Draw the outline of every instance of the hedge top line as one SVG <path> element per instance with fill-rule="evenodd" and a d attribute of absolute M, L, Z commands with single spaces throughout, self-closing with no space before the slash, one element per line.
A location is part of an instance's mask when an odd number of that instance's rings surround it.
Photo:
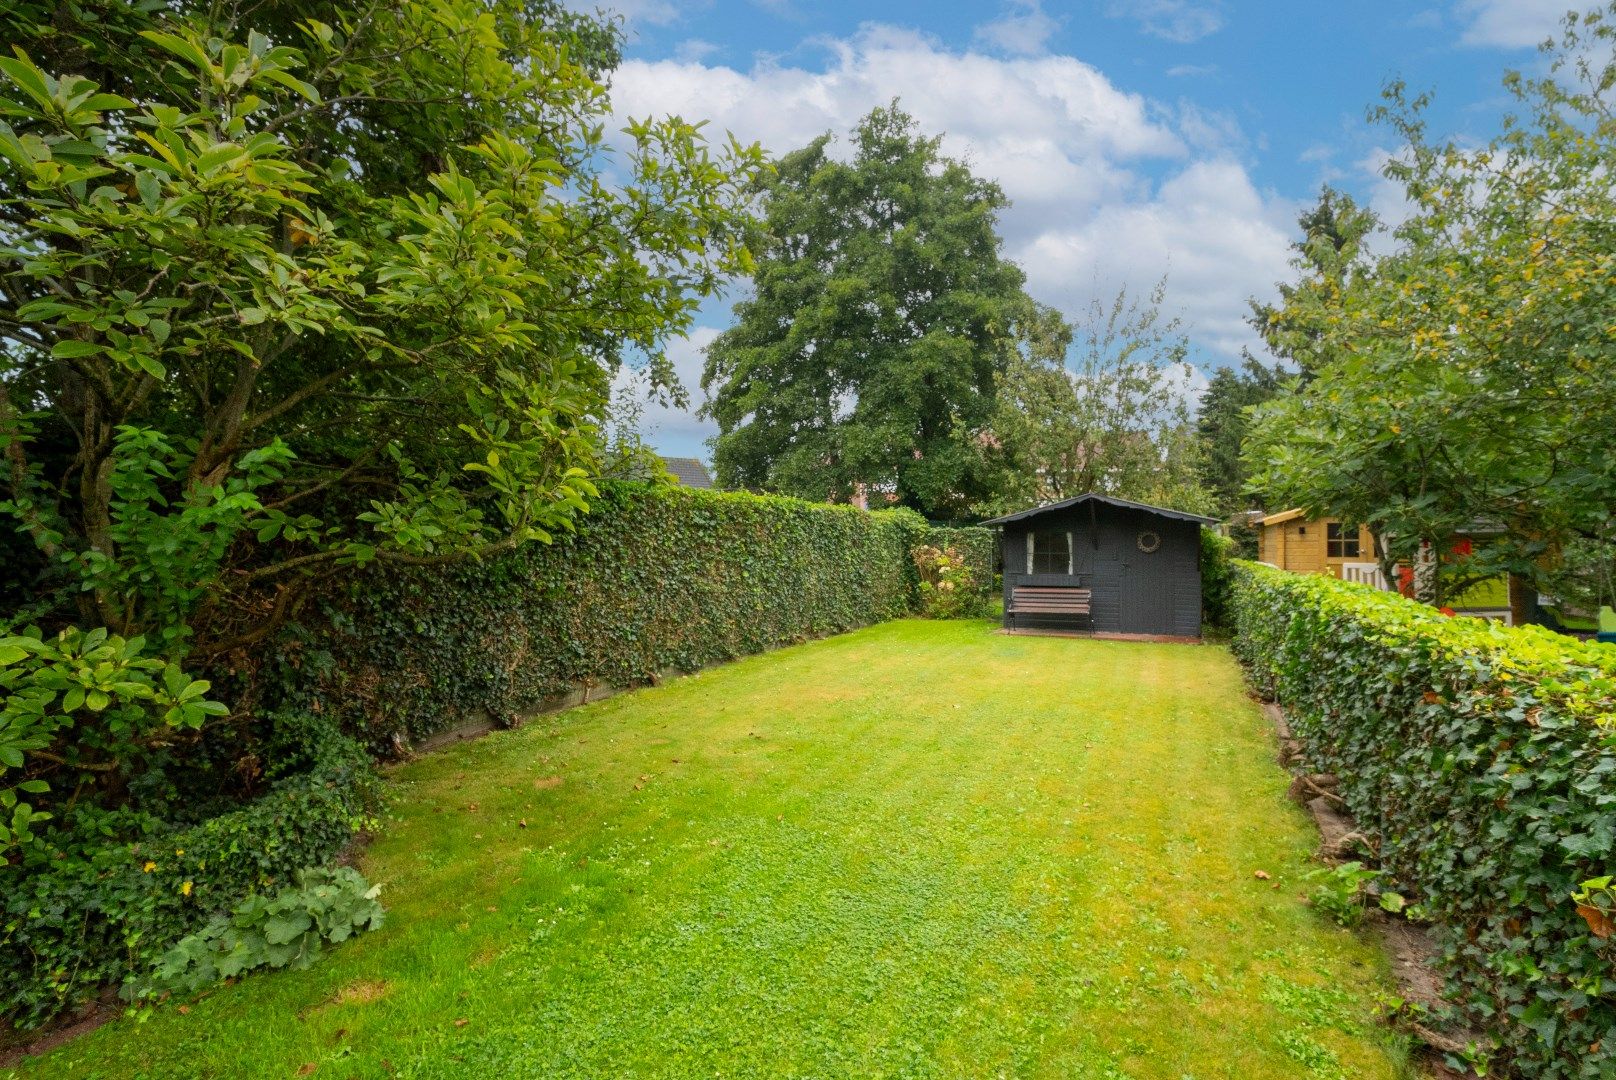
<path fill-rule="evenodd" d="M 1407 597 L 1320 575 L 1291 573 L 1262 564 L 1242 561 L 1240 565 L 1248 572 L 1282 581 L 1293 594 L 1329 595 L 1367 628 L 1387 634 L 1414 627 L 1418 637 L 1431 651 L 1451 659 L 1473 658 L 1473 664 L 1485 665 L 1492 680 L 1506 683 L 1517 679 L 1532 683 L 1539 693 L 1574 711 L 1616 731 L 1616 649 L 1604 644 L 1577 640 L 1535 625 L 1508 626 L 1486 619 L 1449 616 Z"/>

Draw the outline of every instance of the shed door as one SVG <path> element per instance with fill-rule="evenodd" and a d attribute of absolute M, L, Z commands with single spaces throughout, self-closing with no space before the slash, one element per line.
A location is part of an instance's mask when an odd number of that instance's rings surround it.
<path fill-rule="evenodd" d="M 1121 633 L 1168 634 L 1172 632 L 1173 595 L 1165 544 L 1152 554 L 1138 551 L 1136 538 L 1130 534 L 1120 552 L 1118 590 Z"/>

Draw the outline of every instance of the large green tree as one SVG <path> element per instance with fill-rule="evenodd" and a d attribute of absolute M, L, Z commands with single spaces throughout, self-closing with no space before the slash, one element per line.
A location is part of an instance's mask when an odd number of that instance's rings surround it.
<path fill-rule="evenodd" d="M 1364 244 L 1379 226 L 1373 213 L 1358 206 L 1351 196 L 1325 186 L 1316 202 L 1297 218 L 1300 236 L 1291 245 L 1295 280 L 1276 283 L 1279 303 L 1251 300 L 1248 321 L 1277 363 L 1272 369 L 1245 352 L 1240 366 L 1219 369 L 1212 377 L 1200 404 L 1197 426 L 1203 446 L 1203 479 L 1225 515 L 1261 504 L 1265 493 L 1252 492 L 1241 456 L 1253 409 L 1279 393 L 1287 370 L 1304 382 L 1329 359 L 1328 316 L 1319 314 L 1332 296 L 1364 270 L 1368 260 Z"/>
<path fill-rule="evenodd" d="M 1567 19 L 1562 40 L 1549 48 L 1545 75 L 1506 77 L 1518 107 L 1498 136 L 1482 147 L 1431 140 L 1423 124 L 1421 103 L 1394 86 L 1379 114 L 1403 139 L 1407 150 L 1387 167 L 1414 210 L 1386 254 L 1322 288 L 1315 279 L 1286 298 L 1281 323 L 1310 327 L 1321 362 L 1311 382 L 1265 406 L 1247 450 L 1256 481 L 1295 505 L 1372 525 L 1392 556 L 1442 571 L 1422 582 L 1422 595 L 1438 602 L 1475 575 L 1507 569 L 1537 579 L 1567 543 L 1607 544 L 1616 533 L 1616 334 L 1611 314 L 1616 295 L 1616 130 L 1608 99 L 1616 78 L 1614 8 Z M 1439 566 L 1429 557 L 1477 521 L 1504 526 L 1501 538 Z"/>
<path fill-rule="evenodd" d="M 747 195 L 763 162 L 756 148 L 710 148 L 696 127 L 677 119 L 632 122 L 609 149 L 607 72 L 617 59 L 617 25 L 569 14 L 552 0 L 260 0 L 254 3 L 83 1 L 11 4 L 0 16 L 0 35 L 18 49 L 0 62 L 0 521 L 12 611 L 0 611 L 0 775 L 22 767 L 30 791 L 63 778 L 116 794 L 122 779 L 158 760 L 173 762 L 211 714 L 175 663 L 198 664 L 258 641 L 294 611 L 316 579 L 365 563 L 420 564 L 484 555 L 569 530 L 592 496 L 610 376 L 630 353 L 646 359 L 651 379 L 675 390 L 663 346 L 688 328 L 695 306 L 746 263 Z M 0 780 L 0 809 L 16 800 Z"/>
<path fill-rule="evenodd" d="M 718 422 L 713 461 L 725 486 L 777 491 L 815 499 L 846 498 L 861 484 L 934 517 L 956 517 L 986 496 L 977 435 L 992 413 L 995 377 L 1005 371 L 1039 314 L 1023 290 L 1024 273 L 1002 256 L 996 218 L 1007 202 L 999 188 L 939 152 L 939 139 L 920 134 L 914 121 L 895 105 L 874 110 L 856 127 L 849 161 L 832 156 L 830 134 L 783 158 L 767 187 L 764 235 L 757 243 L 753 295 L 736 306 L 736 323 L 709 346 L 703 385 L 711 395 L 705 411 Z"/>

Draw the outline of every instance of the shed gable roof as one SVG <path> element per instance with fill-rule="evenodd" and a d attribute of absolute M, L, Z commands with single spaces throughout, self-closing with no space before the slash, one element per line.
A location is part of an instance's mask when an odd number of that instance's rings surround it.
<path fill-rule="evenodd" d="M 711 489 L 714 484 L 705 467 L 699 459 L 688 457 L 672 457 L 662 456 L 661 459 L 665 467 L 677 480 L 681 485 L 694 488 Z"/>
<path fill-rule="evenodd" d="M 1073 498 L 990 519 L 983 525 L 1002 525 L 1077 506 L 1087 502 L 1093 502 L 1123 508 L 1143 511 L 1171 519 L 1207 524 L 1217 524 L 1216 518 L 1090 493 Z"/>

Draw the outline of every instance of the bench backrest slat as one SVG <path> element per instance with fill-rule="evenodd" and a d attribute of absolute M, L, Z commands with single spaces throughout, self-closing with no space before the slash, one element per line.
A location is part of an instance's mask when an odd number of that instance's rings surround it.
<path fill-rule="evenodd" d="M 1011 588 L 1010 611 L 1050 614 L 1090 614 L 1091 589 L 1066 586 L 1017 586 Z"/>

